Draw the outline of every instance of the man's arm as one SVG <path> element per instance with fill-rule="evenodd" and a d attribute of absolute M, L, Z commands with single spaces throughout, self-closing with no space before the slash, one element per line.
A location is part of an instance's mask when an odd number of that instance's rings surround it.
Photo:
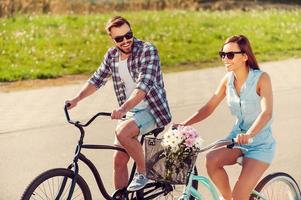
<path fill-rule="evenodd" d="M 87 82 L 80 91 L 75 97 L 69 100 L 67 100 L 66 99 L 65 104 L 70 104 L 70 106 L 68 106 L 68 109 L 71 109 L 77 105 L 77 103 L 88 96 L 89 96 L 95 92 L 98 88 L 93 84 L 92 84 L 89 82 Z"/>
<path fill-rule="evenodd" d="M 76 106 L 78 102 L 94 93 L 97 89 L 106 84 L 106 83 L 108 79 L 111 74 L 111 71 L 109 65 L 110 62 L 108 61 L 110 60 L 109 55 L 109 50 L 105 55 L 103 61 L 98 69 L 92 76 L 79 92 L 74 98 L 65 101 L 65 104 L 70 104 L 70 106 L 68 106 L 68 109 L 71 109 Z"/>
<path fill-rule="evenodd" d="M 132 93 L 128 100 L 121 106 L 113 111 L 111 117 L 113 119 L 121 119 L 127 112 L 133 108 L 144 99 L 146 95 L 151 89 L 154 86 L 156 78 L 156 75 L 160 69 L 159 63 L 159 58 L 157 49 L 153 45 L 149 45 L 145 47 L 141 56 L 140 70 L 139 77 L 137 81 L 137 85 L 135 90 Z"/>
<path fill-rule="evenodd" d="M 123 105 L 118 108 L 114 110 L 113 109 L 112 116 L 111 114 L 112 119 L 120 119 L 124 116 L 125 116 L 127 112 L 133 108 L 138 104 L 145 98 L 146 94 L 143 90 L 139 89 L 135 89 L 132 93 L 130 97 L 128 99 Z"/>

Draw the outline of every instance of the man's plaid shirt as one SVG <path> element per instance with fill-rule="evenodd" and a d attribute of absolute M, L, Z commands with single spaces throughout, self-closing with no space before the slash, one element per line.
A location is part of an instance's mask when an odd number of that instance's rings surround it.
<path fill-rule="evenodd" d="M 160 66 L 160 62 L 158 54 L 156 47 L 149 43 L 141 41 L 135 38 L 134 39 L 132 53 L 127 61 L 130 74 L 133 79 L 137 84 L 137 88 L 143 90 L 146 94 L 146 101 L 148 102 L 149 108 L 151 112 L 156 120 L 157 126 L 160 127 L 167 125 L 171 120 L 171 116 L 165 91 L 164 86 L 163 78 Z M 111 47 L 107 52 L 104 57 L 103 61 L 98 69 L 92 76 L 89 81 L 89 82 L 93 84 L 98 88 L 99 88 L 105 84 L 110 76 L 112 75 L 113 82 L 115 93 L 120 107 L 126 100 L 125 86 L 118 73 L 119 52 L 116 47 Z"/>

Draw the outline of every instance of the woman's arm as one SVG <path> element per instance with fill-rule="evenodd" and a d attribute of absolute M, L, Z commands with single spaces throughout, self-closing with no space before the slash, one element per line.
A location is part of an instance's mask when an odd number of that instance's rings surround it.
<path fill-rule="evenodd" d="M 253 137 L 267 124 L 272 117 L 273 109 L 273 102 L 272 87 L 270 78 L 267 73 L 263 73 L 259 80 L 257 87 L 257 91 L 259 95 L 260 97 L 261 95 L 261 112 L 255 121 L 247 132 L 247 134 L 249 134 Z"/>
<path fill-rule="evenodd" d="M 263 73 L 260 78 L 257 85 L 257 92 L 260 97 L 261 95 L 261 112 L 257 118 L 249 129 L 246 134 L 240 134 L 238 138 L 238 143 L 241 144 L 247 144 L 250 138 L 251 138 L 257 135 L 264 126 L 271 120 L 273 111 L 273 103 L 272 86 L 270 78 L 268 74 L 267 73 Z"/>
<path fill-rule="evenodd" d="M 224 98 L 226 94 L 226 90 L 227 76 L 225 76 L 221 81 L 217 89 L 214 94 L 206 104 L 202 107 L 194 114 L 182 123 L 180 124 L 185 125 L 191 125 L 201 121 L 210 116 L 216 108 Z"/>

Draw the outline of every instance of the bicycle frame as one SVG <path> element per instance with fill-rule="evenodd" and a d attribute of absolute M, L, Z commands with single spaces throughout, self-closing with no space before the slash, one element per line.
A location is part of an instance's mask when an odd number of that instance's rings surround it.
<path fill-rule="evenodd" d="M 77 127 L 80 131 L 80 138 L 76 147 L 75 154 L 73 161 L 73 163 L 68 166 L 68 169 L 73 169 L 74 173 L 74 177 L 73 177 L 67 200 L 71 200 L 72 196 L 78 175 L 78 162 L 79 160 L 86 164 L 91 171 L 97 183 L 99 190 L 104 198 L 108 200 L 113 200 L 113 197 L 108 194 L 106 190 L 100 175 L 96 167 L 85 155 L 81 153 L 81 148 L 88 149 L 102 149 L 119 151 L 126 152 L 123 148 L 115 146 L 109 145 L 83 144 L 83 139 L 85 134 L 84 127 L 88 126 L 93 121 L 99 116 L 109 116 L 112 114 L 102 112 L 97 114 L 93 117 L 84 125 L 77 121 L 75 122 L 70 119 L 69 114 L 67 109 L 68 105 L 65 105 L 65 114 L 67 119 L 69 123 Z M 151 189 L 144 193 L 139 191 L 133 192 L 124 191 L 128 193 L 126 194 L 136 193 L 138 200 L 140 195 L 145 199 L 152 199 L 166 192 L 172 191 L 174 189 L 170 185 L 163 183 L 148 183 L 144 189 Z M 136 169 L 136 164 L 134 163 L 132 167 L 131 174 L 130 172 L 129 183 L 133 179 Z M 60 189 L 60 191 L 56 199 L 60 197 L 63 190 L 64 190 L 67 179 L 65 178 Z M 161 187 L 165 189 L 152 195 L 153 191 Z M 144 139 L 144 135 L 140 139 L 140 144 L 143 145 Z M 161 128 L 161 130 L 158 129 L 158 132 L 153 133 L 155 136 L 165 128 Z M 146 195 L 150 195 L 148 197 L 144 198 Z"/>
<path fill-rule="evenodd" d="M 196 175 L 192 172 L 189 172 L 189 178 L 187 186 L 184 191 L 182 197 L 179 199 L 184 200 L 188 200 L 191 195 L 197 200 L 203 200 L 205 199 L 201 193 L 191 186 L 193 181 L 197 181 L 208 189 L 210 193 L 212 198 L 215 200 L 220 200 L 217 189 L 214 185 L 210 180 L 210 179 L 204 176 Z M 224 146 L 228 148 L 232 148 L 236 145 L 234 140 L 220 140 L 198 151 L 200 152 L 204 152 L 210 149 L 219 147 Z M 253 190 L 251 194 L 252 195 L 256 197 L 258 197 L 262 200 L 269 200 L 261 194 L 255 190 Z"/>
<path fill-rule="evenodd" d="M 189 177 L 189 181 L 187 186 L 183 194 L 182 199 L 185 200 L 189 200 L 189 196 L 191 195 L 197 199 L 198 200 L 204 200 L 204 198 L 202 194 L 198 192 L 195 188 L 192 187 L 192 181 L 196 180 L 197 181 L 206 187 L 210 192 L 214 200 L 219 200 L 218 192 L 212 183 L 207 177 L 194 175 L 192 172 Z"/>
<path fill-rule="evenodd" d="M 201 193 L 191 186 L 192 181 L 197 181 L 206 187 L 209 191 L 213 200 L 220 200 L 217 189 L 215 187 L 208 177 L 195 175 L 191 173 L 189 177 L 189 182 L 183 193 L 183 195 L 181 198 L 181 200 L 189 200 L 190 195 L 191 195 L 197 200 L 203 200 L 205 199 Z M 269 200 L 255 190 L 254 189 L 251 194 L 254 195 L 262 200 Z"/>
<path fill-rule="evenodd" d="M 95 149 L 108 150 L 112 150 L 126 152 L 123 148 L 118 147 L 109 145 L 101 145 L 87 144 L 83 144 L 84 132 L 83 128 L 82 127 L 75 124 L 76 127 L 80 129 L 81 135 L 81 136 L 75 151 L 75 155 L 73 161 L 73 163 L 68 166 L 68 170 L 69 169 L 75 168 L 72 170 L 74 171 L 74 175 L 71 186 L 69 192 L 70 198 L 71 198 L 74 188 L 76 181 L 76 180 L 78 173 L 78 160 L 82 161 L 85 165 L 86 164 L 91 171 L 94 177 L 96 182 L 99 189 L 99 190 L 105 199 L 109 200 L 113 199 L 107 192 L 104 185 L 100 175 L 96 167 L 93 163 L 93 162 L 88 159 L 85 155 L 81 153 L 81 149 Z M 131 172 L 129 182 L 133 179 L 136 168 L 136 164 L 134 163 L 132 167 L 132 171 Z M 142 144 L 144 139 L 142 136 L 140 143 Z"/>

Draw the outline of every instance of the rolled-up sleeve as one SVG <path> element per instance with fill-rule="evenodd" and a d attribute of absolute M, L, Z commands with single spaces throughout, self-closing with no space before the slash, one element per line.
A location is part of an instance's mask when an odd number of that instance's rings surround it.
<path fill-rule="evenodd" d="M 88 82 L 94 85 L 98 88 L 99 88 L 104 85 L 105 85 L 108 79 L 111 75 L 112 73 L 110 67 L 110 56 L 108 51 L 104 56 L 103 61 L 100 66 L 97 70 L 91 77 Z"/>
<path fill-rule="evenodd" d="M 160 63 L 158 53 L 156 48 L 152 45 L 149 45 L 145 47 L 141 56 L 142 57 L 140 62 L 141 66 L 136 88 L 139 89 L 143 90 L 146 94 L 151 90 L 154 85 L 156 81 L 157 74 L 159 70 L 160 66 Z"/>

